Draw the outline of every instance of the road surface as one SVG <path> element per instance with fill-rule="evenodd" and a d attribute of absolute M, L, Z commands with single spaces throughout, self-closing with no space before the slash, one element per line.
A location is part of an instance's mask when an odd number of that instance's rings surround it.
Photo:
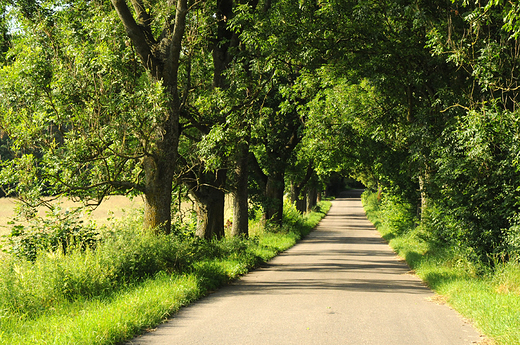
<path fill-rule="evenodd" d="M 365 216 L 358 193 L 334 200 L 332 208 L 316 229 L 297 245 L 278 256 L 263 267 L 243 277 L 238 281 L 183 309 L 170 320 L 153 331 L 133 340 L 127 344 L 149 345 L 172 344 L 262 344 L 321 344 L 442 345 L 475 344 L 482 340 L 477 331 L 457 313 L 445 305 L 435 303 L 435 296 L 417 277 L 410 273 L 409 267 L 401 261 L 382 239 Z"/>

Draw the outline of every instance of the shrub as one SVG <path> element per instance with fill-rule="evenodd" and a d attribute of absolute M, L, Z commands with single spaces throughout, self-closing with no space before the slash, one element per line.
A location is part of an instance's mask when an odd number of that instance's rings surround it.
<path fill-rule="evenodd" d="M 9 236 L 9 244 L 8 251 L 19 257 L 23 257 L 31 261 L 35 260 L 39 252 L 45 252 L 61 250 L 65 254 L 71 248 L 79 248 L 83 250 L 87 248 L 93 248 L 96 244 L 98 238 L 98 234 L 93 223 L 86 224 L 80 217 L 80 211 L 76 210 L 71 212 L 61 212 L 61 208 L 55 208 L 44 218 L 34 218 L 27 224 L 22 224 L 14 225 Z"/>
<path fill-rule="evenodd" d="M 380 217 L 384 219 L 384 224 L 392 233 L 401 234 L 408 232 L 413 229 L 414 229 L 417 222 L 414 211 L 415 207 L 397 195 L 385 194 L 380 207 Z"/>
<path fill-rule="evenodd" d="M 15 255 L 6 255 L 0 266 L 0 309 L 18 317 L 34 317 L 47 310 L 65 302 L 78 299 L 108 296 L 130 285 L 136 284 L 161 272 L 185 271 L 195 256 L 194 248 L 191 242 L 179 240 L 176 236 L 162 235 L 155 235 L 150 232 L 143 232 L 138 224 L 126 224 L 115 227 L 101 235 L 95 247 L 85 248 L 70 246 L 66 254 L 59 248 L 52 251 L 39 251 L 31 261 Z"/>
<path fill-rule="evenodd" d="M 501 111 L 493 106 L 486 106 L 482 112 L 470 111 L 450 125 L 436 143 L 432 152 L 435 158 L 431 160 L 431 175 L 426 185 L 430 200 L 429 205 L 434 207 L 429 228 L 438 238 L 451 246 L 463 246 L 471 250 L 475 259 L 491 266 L 493 262 L 490 258 L 496 255 L 508 254 L 509 250 L 516 251 L 518 238 L 515 222 L 515 218 L 519 211 L 520 189 L 518 185 L 520 174 L 518 155 L 520 142 L 516 127 L 509 125 L 518 121 L 516 112 Z"/>
<path fill-rule="evenodd" d="M 520 257 L 520 215 L 516 214 L 511 222 L 512 225 L 508 228 L 503 230 L 503 236 L 504 240 L 502 245 L 501 252 L 502 254 L 514 259 L 518 260 Z"/>

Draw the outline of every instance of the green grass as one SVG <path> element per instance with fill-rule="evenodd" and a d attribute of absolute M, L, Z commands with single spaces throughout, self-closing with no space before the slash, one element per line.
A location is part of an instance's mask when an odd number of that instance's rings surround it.
<path fill-rule="evenodd" d="M 517 261 L 497 262 L 494 268 L 485 267 L 469 259 L 470 255 L 459 248 L 452 248 L 440 247 L 438 243 L 429 241 L 427 236 L 420 227 L 410 226 L 410 216 L 406 214 L 406 206 L 401 205 L 397 202 L 379 204 L 376 199 L 376 195 L 365 193 L 363 197 L 363 203 L 368 216 L 398 255 L 405 259 L 418 276 L 424 281 L 452 307 L 459 312 L 466 318 L 472 321 L 474 325 L 494 343 L 501 345 L 507 345 L 520 344 L 520 265 Z M 404 230 L 401 226 L 393 226 L 400 219 L 410 227 Z"/>
<path fill-rule="evenodd" d="M 110 298 L 89 299 L 60 304 L 57 308 L 48 311 L 39 317 L 21 322 L 17 320 L 10 320 L 6 324 L 2 323 L 2 332 L 0 339 L 1 344 L 115 344 L 131 337 L 144 329 L 153 327 L 161 322 L 164 318 L 200 296 L 201 292 L 200 281 L 196 275 L 191 274 L 186 276 L 169 275 L 163 275 L 150 279 L 135 287 L 122 290 Z"/>
<path fill-rule="evenodd" d="M 182 307 L 242 275 L 290 247 L 309 232 L 327 212 L 331 202 L 323 202 L 320 211 L 302 217 L 288 206 L 283 226 L 264 229 L 257 227 L 255 236 L 249 239 L 233 238 L 216 241 L 204 241 L 188 237 L 180 239 L 173 236 L 154 237 L 141 233 L 136 222 L 121 223 L 119 228 L 107 233 L 104 241 L 94 250 L 73 252 L 67 255 L 59 253 L 41 254 L 34 263 L 11 257 L 4 258 L 0 266 L 0 344 L 118 344 L 158 325 Z"/>

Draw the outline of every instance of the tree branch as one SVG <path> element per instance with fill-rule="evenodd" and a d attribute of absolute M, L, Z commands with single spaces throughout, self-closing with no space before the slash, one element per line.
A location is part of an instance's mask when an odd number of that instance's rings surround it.
<path fill-rule="evenodd" d="M 160 69 L 159 66 L 160 66 L 159 62 L 153 54 L 152 49 L 141 26 L 138 25 L 129 9 L 125 0 L 111 0 L 114 7 L 125 28 L 125 30 L 128 36 L 132 41 L 135 47 L 137 52 L 146 68 L 153 73 L 152 74 L 157 80 L 160 79 L 158 73 Z"/>
<path fill-rule="evenodd" d="M 99 189 L 100 187 L 107 186 L 122 188 L 126 190 L 131 190 L 133 189 L 143 193 L 145 192 L 145 187 L 129 181 L 105 181 L 93 184 L 86 186 L 74 186 L 69 184 L 64 181 L 57 175 L 51 175 L 51 177 L 55 179 L 66 187 L 70 191 L 68 192 L 75 191 L 86 191 L 94 189 Z"/>
<path fill-rule="evenodd" d="M 178 99 L 178 71 L 180 63 L 180 55 L 182 47 L 182 41 L 185 31 L 187 8 L 187 0 L 178 0 L 177 4 L 174 28 L 170 46 L 170 49 L 166 63 L 167 67 L 165 70 L 165 76 L 167 76 L 167 85 L 171 87 L 171 90 L 174 95 L 173 99 Z M 179 108 L 180 104 L 175 108 Z M 112 0 L 117 1 L 119 0 Z"/>
<path fill-rule="evenodd" d="M 148 41 L 152 44 L 156 44 L 156 40 L 154 39 L 150 25 L 152 20 L 150 16 L 146 10 L 142 1 L 140 0 L 131 0 L 133 6 L 136 13 L 139 24 L 143 29 L 143 33 Z"/>
<path fill-rule="evenodd" d="M 249 157 L 250 167 L 254 173 L 256 173 L 259 179 L 262 184 L 261 188 L 264 190 L 267 183 L 268 177 L 263 171 L 259 164 L 257 159 L 253 152 L 249 152 Z"/>

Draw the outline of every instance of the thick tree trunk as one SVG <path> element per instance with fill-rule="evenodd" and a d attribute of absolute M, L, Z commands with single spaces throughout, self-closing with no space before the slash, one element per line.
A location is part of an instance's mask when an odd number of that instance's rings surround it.
<path fill-rule="evenodd" d="M 296 202 L 296 206 L 297 210 L 303 214 L 306 211 L 307 207 L 307 198 L 305 197 L 302 198 L 297 200 Z"/>
<path fill-rule="evenodd" d="M 170 114 L 170 118 L 165 124 L 163 128 L 164 137 L 162 141 L 157 142 L 156 156 L 148 156 L 144 158 L 142 162 L 145 175 L 145 184 L 144 191 L 145 201 L 144 228 L 153 230 L 158 233 L 160 232 L 171 233 L 171 210 L 172 188 L 173 180 L 178 153 L 179 128 L 178 127 L 178 114 L 173 110 Z M 175 110 L 177 106 L 173 105 L 171 108 Z"/>
<path fill-rule="evenodd" d="M 224 205 L 225 196 L 223 192 L 218 190 L 214 190 L 209 192 L 202 198 L 197 199 L 197 221 L 196 236 L 207 239 L 215 238 L 219 239 L 224 237 Z"/>
<path fill-rule="evenodd" d="M 173 174 L 170 168 L 164 164 L 158 163 L 151 157 L 146 157 L 143 162 L 145 173 L 145 193 L 144 228 L 151 229 L 158 233 L 161 232 L 170 233 L 171 229 L 171 198 Z"/>
<path fill-rule="evenodd" d="M 217 39 L 212 50 L 213 62 L 214 69 L 213 76 L 213 87 L 227 88 L 227 81 L 224 75 L 224 71 L 228 68 L 231 61 L 234 55 L 230 50 L 230 48 L 238 46 L 239 41 L 238 36 L 236 33 L 229 29 L 228 22 L 233 16 L 233 0 L 219 0 L 217 3 L 216 19 L 217 18 Z"/>
<path fill-rule="evenodd" d="M 281 223 L 283 219 L 283 209 L 284 181 L 284 173 L 278 173 L 268 177 L 266 185 L 266 192 L 265 194 L 267 199 L 264 211 L 264 217 L 265 219 L 274 221 L 276 223 Z"/>
<path fill-rule="evenodd" d="M 223 188 L 226 180 L 226 170 L 218 170 L 212 181 L 210 181 L 207 175 L 201 178 L 206 180 L 190 192 L 196 201 L 197 205 L 197 224 L 196 235 L 201 238 L 209 239 L 216 238 L 220 239 L 225 236 L 224 227 L 225 193 Z"/>
<path fill-rule="evenodd" d="M 309 186 L 307 190 L 307 207 L 306 211 L 310 213 L 317 204 L 317 199 L 318 195 L 317 188 L 314 186 Z"/>
<path fill-rule="evenodd" d="M 233 194 L 233 222 L 231 232 L 231 236 L 248 235 L 248 159 L 249 147 L 246 143 L 239 146 L 239 154 L 237 159 L 236 174 L 236 185 Z"/>
<path fill-rule="evenodd" d="M 306 209 L 306 205 L 307 201 L 306 198 L 300 198 L 301 189 L 299 188 L 300 187 L 293 182 L 291 184 L 291 204 L 294 204 L 296 208 L 299 212 L 304 213 Z"/>
<path fill-rule="evenodd" d="M 144 205 L 144 228 L 152 230 L 156 233 L 164 233 L 169 234 L 171 231 L 171 189 L 159 187 L 153 189 L 155 191 L 145 194 Z"/>

